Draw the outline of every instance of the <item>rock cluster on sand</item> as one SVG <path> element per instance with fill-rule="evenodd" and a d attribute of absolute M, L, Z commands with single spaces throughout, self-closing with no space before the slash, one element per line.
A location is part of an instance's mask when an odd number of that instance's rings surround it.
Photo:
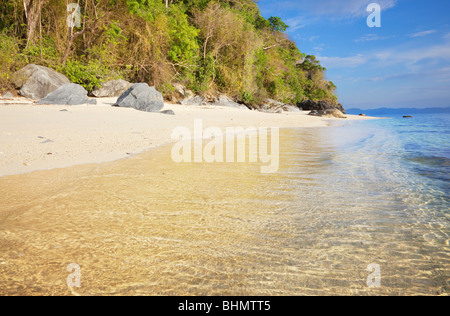
<path fill-rule="evenodd" d="M 74 105 L 89 104 L 96 103 L 96 100 L 89 100 L 87 91 L 80 85 L 72 83 L 70 83 L 62 86 L 57 89 L 38 101 L 37 104 L 46 104 L 69 105 Z"/>
<path fill-rule="evenodd" d="M 323 115 L 337 118 L 341 118 L 345 119 L 347 118 L 342 111 L 341 111 L 337 109 L 327 109 L 329 110 L 325 110 Z"/>
<path fill-rule="evenodd" d="M 248 109 L 245 105 L 234 102 L 234 101 L 225 95 L 220 95 L 220 96 L 214 99 L 211 105 L 229 107 L 234 108 L 248 110 Z"/>
<path fill-rule="evenodd" d="M 335 108 L 331 108 L 333 109 L 319 110 L 321 111 L 313 110 L 307 115 L 313 116 L 317 116 L 320 117 L 325 116 L 339 118 L 345 119 L 347 118 L 342 111 L 339 110 Z"/>
<path fill-rule="evenodd" d="M 141 111 L 152 112 L 159 112 L 164 106 L 164 100 L 162 94 L 153 87 L 148 86 L 148 84 L 144 83 L 138 83 L 133 85 L 120 96 L 116 102 L 115 106 L 124 107 L 128 107 L 136 109 Z"/>
<path fill-rule="evenodd" d="M 19 94 L 25 97 L 37 100 L 43 98 L 63 85 L 70 83 L 69 79 L 63 75 L 49 68 L 33 64 L 29 64 L 16 72 L 13 76 L 13 82 L 17 89 L 20 89 Z"/>
<path fill-rule="evenodd" d="M 120 80 L 113 80 L 106 82 L 102 84 L 102 87 L 98 88 L 93 91 L 92 90 L 92 95 L 96 97 L 118 97 L 120 96 L 127 90 L 132 86 L 132 83 L 122 79 L 118 79 Z"/>
<path fill-rule="evenodd" d="M 272 113 L 293 112 L 300 112 L 300 109 L 296 106 L 288 104 L 283 103 L 272 99 L 266 99 L 264 104 L 261 106 L 259 110 L 265 112 Z"/>
<path fill-rule="evenodd" d="M 319 101 L 307 100 L 298 104 L 299 105 L 297 106 L 305 111 L 312 111 L 323 112 L 327 110 L 336 109 L 345 114 L 345 109 L 341 106 L 343 105 L 339 104 L 335 105 L 326 101 Z"/>
<path fill-rule="evenodd" d="M 193 105 L 198 106 L 207 105 L 207 101 L 206 98 L 196 95 L 198 96 L 194 96 L 186 98 L 180 101 L 179 103 L 183 105 Z"/>

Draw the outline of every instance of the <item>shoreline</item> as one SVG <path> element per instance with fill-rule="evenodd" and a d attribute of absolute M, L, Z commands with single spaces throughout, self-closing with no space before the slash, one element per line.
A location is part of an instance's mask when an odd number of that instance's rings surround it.
<path fill-rule="evenodd" d="M 176 115 L 142 112 L 128 108 L 112 107 L 117 98 L 96 98 L 98 105 L 67 106 L 63 105 L 38 105 L 24 98 L 16 98 L 12 100 L 2 100 L 0 104 L 0 177 L 68 167 L 77 165 L 105 163 L 130 157 L 173 142 L 170 135 L 175 127 L 183 126 L 192 129 L 195 119 L 201 119 L 205 128 L 215 126 L 223 130 L 227 127 L 257 127 L 299 128 L 322 127 L 331 126 L 335 122 L 343 123 L 354 120 L 368 120 L 377 118 L 346 115 L 348 119 L 341 119 L 307 116 L 308 111 L 275 113 L 266 113 L 220 106 L 190 106 L 166 103 L 163 110 L 173 110 Z"/>

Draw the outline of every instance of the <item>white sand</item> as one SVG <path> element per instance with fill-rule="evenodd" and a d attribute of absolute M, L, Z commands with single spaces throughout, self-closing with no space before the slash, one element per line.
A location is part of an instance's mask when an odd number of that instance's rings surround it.
<path fill-rule="evenodd" d="M 149 113 L 127 108 L 111 107 L 117 98 L 97 99 L 98 105 L 78 106 L 36 105 L 31 100 L 17 98 L 13 100 L 0 100 L 0 176 L 24 173 L 46 169 L 60 168 L 78 164 L 95 163 L 117 160 L 171 142 L 171 134 L 174 128 L 183 126 L 193 130 L 194 119 L 203 119 L 203 128 L 214 126 L 222 128 L 238 126 L 246 127 L 277 127 L 281 128 L 298 127 L 318 127 L 330 125 L 331 121 L 347 121 L 340 119 L 333 119 L 308 116 L 306 112 L 274 114 L 216 106 L 211 107 L 186 106 L 171 104 L 166 104 L 163 110 L 172 109 L 176 116 L 157 113 Z M 348 120 L 370 118 L 347 115 Z"/>

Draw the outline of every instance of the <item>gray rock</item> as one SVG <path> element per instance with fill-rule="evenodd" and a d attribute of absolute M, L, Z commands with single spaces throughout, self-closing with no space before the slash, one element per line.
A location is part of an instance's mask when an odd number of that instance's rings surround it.
<path fill-rule="evenodd" d="M 306 111 L 311 111 L 315 110 L 320 112 L 321 111 L 325 111 L 329 109 L 336 109 L 345 114 L 345 110 L 342 106 L 341 104 L 333 104 L 326 101 L 317 101 L 307 100 L 296 105 L 300 108 L 301 108 Z"/>
<path fill-rule="evenodd" d="M 7 92 L 2 96 L 0 98 L 7 99 L 12 99 L 14 98 L 13 94 L 9 93 L 11 92 Z"/>
<path fill-rule="evenodd" d="M 266 99 L 264 104 L 262 104 L 259 108 L 259 110 L 262 110 L 270 113 L 279 113 L 284 111 L 289 112 L 299 112 L 301 111 L 299 107 L 297 106 L 292 105 L 283 103 L 272 99 Z"/>
<path fill-rule="evenodd" d="M 80 85 L 72 83 L 64 85 L 37 102 L 39 104 L 47 104 L 70 105 L 78 105 L 91 103 L 87 95 L 87 91 Z"/>
<path fill-rule="evenodd" d="M 184 86 L 180 84 L 176 84 L 172 87 L 174 87 L 174 92 L 171 97 L 171 101 L 174 103 L 181 103 L 181 101 L 185 99 L 194 97 L 194 95 L 192 91 L 188 89 Z"/>
<path fill-rule="evenodd" d="M 345 119 L 347 118 L 340 110 L 336 109 L 328 109 L 323 112 L 323 115 L 337 118 L 341 118 Z"/>
<path fill-rule="evenodd" d="M 162 114 L 171 115 L 175 115 L 175 112 L 174 111 L 169 109 L 170 110 L 165 110 L 159 112 Z"/>
<path fill-rule="evenodd" d="M 176 93 L 182 98 L 190 98 L 194 97 L 194 95 L 192 91 L 188 89 L 184 86 L 180 84 L 175 84 L 174 87 Z"/>
<path fill-rule="evenodd" d="M 318 110 L 313 110 L 307 115 L 316 116 L 320 116 L 318 117 L 325 116 L 339 118 L 346 119 L 347 117 L 339 110 L 335 108 L 333 109 L 329 109 L 317 111 Z"/>
<path fill-rule="evenodd" d="M 302 110 L 296 106 L 292 105 L 285 105 L 282 107 L 283 111 L 290 112 L 301 112 Z"/>
<path fill-rule="evenodd" d="M 120 80 L 113 80 L 103 83 L 101 88 L 96 89 L 92 91 L 92 95 L 96 97 L 118 97 L 120 96 L 127 90 L 132 86 L 132 83 L 122 79 L 118 79 Z"/>
<path fill-rule="evenodd" d="M 196 105 L 198 106 L 207 105 L 207 100 L 203 97 L 199 96 L 196 96 L 192 97 L 186 98 L 180 102 L 180 104 L 185 105 Z"/>
<path fill-rule="evenodd" d="M 175 84 L 174 87 L 175 92 L 179 94 L 182 97 L 186 97 L 186 90 L 184 86 L 180 84 Z"/>
<path fill-rule="evenodd" d="M 271 99 L 267 99 L 266 101 L 270 107 L 281 107 L 285 105 L 284 103 Z"/>
<path fill-rule="evenodd" d="M 318 113 L 320 112 L 316 110 L 312 110 L 308 115 L 313 116 L 322 116 L 322 114 Z"/>
<path fill-rule="evenodd" d="M 221 95 L 217 98 L 216 98 L 212 104 L 216 106 L 222 106 L 236 108 L 248 110 L 248 109 L 246 106 L 235 102 L 226 96 L 225 95 Z"/>
<path fill-rule="evenodd" d="M 128 107 L 136 109 L 141 111 L 154 112 L 159 112 L 164 106 L 164 100 L 162 94 L 153 87 L 148 86 L 148 84 L 144 83 L 139 83 L 133 85 L 120 96 L 116 102 L 115 106 L 124 107 Z"/>
<path fill-rule="evenodd" d="M 63 75 L 49 68 L 33 64 L 29 64 L 15 73 L 12 78 L 14 84 L 19 91 L 19 94 L 25 97 L 37 100 L 43 98 L 63 85 L 70 83 L 69 79 Z"/>

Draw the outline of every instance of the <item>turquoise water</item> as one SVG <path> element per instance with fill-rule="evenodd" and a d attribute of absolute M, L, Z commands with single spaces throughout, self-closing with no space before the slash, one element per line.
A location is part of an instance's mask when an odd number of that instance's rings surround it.
<path fill-rule="evenodd" d="M 289 175 L 290 186 L 296 193 L 297 203 L 289 207 L 296 221 L 299 239 L 309 241 L 329 261 L 336 261 L 345 266 L 361 272 L 366 265 L 374 263 L 381 267 L 381 288 L 380 294 L 449 294 L 450 286 L 450 114 L 420 114 L 411 119 L 397 118 L 351 122 L 327 129 L 323 129 L 309 136 L 309 141 L 297 142 L 307 131 L 299 130 L 291 134 L 291 141 L 298 145 L 290 146 L 292 159 L 283 159 L 285 168 L 281 172 Z M 305 164 L 305 156 L 311 156 L 311 165 Z M 326 264 L 328 276 L 333 274 Z M 311 143 L 315 144 L 314 148 L 306 147 Z M 326 263 L 321 258 L 321 268 Z M 352 279 L 348 274 L 344 279 Z"/>
<path fill-rule="evenodd" d="M 430 195 L 445 203 L 441 206 L 449 209 L 450 177 L 450 114 L 445 113 L 437 114 L 418 114 L 410 118 L 394 117 L 386 119 L 364 122 L 364 128 L 371 135 L 354 145 L 361 150 L 371 151 L 370 146 L 375 147 L 377 141 L 384 144 L 378 148 L 380 155 L 379 159 L 387 159 L 390 163 L 399 165 L 398 176 L 417 185 L 412 187 L 421 186 L 423 194 Z"/>
<path fill-rule="evenodd" d="M 340 163 L 339 168 L 344 170 L 348 168 L 357 178 L 377 185 L 377 189 L 373 189 L 373 194 L 386 194 L 395 195 L 401 200 L 387 207 L 420 211 L 421 220 L 428 223 L 439 222 L 439 226 L 445 226 L 447 242 L 450 229 L 450 115 L 446 113 L 438 114 L 417 114 L 412 118 L 395 117 L 371 121 L 357 122 L 345 127 L 336 127 L 331 136 L 332 140 L 339 147 Z M 352 184 L 348 183 L 346 188 L 351 188 Z"/>

